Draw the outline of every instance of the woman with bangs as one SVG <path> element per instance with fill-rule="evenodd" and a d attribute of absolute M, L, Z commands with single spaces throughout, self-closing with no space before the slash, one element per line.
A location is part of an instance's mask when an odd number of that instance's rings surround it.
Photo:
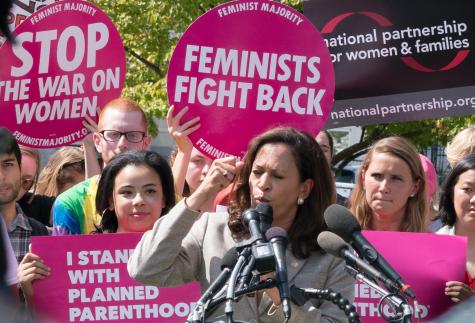
<path fill-rule="evenodd" d="M 436 234 L 440 234 L 466 236 L 468 240 L 467 249 L 467 257 L 465 282 L 453 281 L 446 282 L 445 293 L 453 302 L 457 303 L 472 297 L 475 293 L 475 154 L 472 153 L 459 161 L 454 167 L 446 179 L 442 187 L 439 205 L 439 218 L 444 225 Z"/>

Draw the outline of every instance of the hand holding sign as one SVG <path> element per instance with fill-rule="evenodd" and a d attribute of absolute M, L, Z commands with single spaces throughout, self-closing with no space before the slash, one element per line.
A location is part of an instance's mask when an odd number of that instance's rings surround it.
<path fill-rule="evenodd" d="M 93 145 L 93 134 L 98 131 L 98 126 L 96 122 L 88 115 L 85 115 L 82 124 L 89 132 L 89 134 L 85 136 L 84 141 L 83 139 L 85 146 L 86 144 Z M 97 108 L 97 115 L 101 114 L 100 113 L 100 108 Z"/>
<path fill-rule="evenodd" d="M 457 303 L 465 300 L 474 295 L 475 293 L 467 284 L 461 282 L 455 281 L 450 281 L 446 283 L 445 291 L 445 295 L 447 295 L 453 302 Z"/>
<path fill-rule="evenodd" d="M 32 285 L 34 281 L 39 279 L 43 279 L 49 276 L 51 272 L 51 269 L 45 265 L 42 259 L 37 255 L 33 253 L 29 252 L 24 257 L 18 267 L 18 272 L 19 284 L 28 303 L 30 303 L 33 296 L 33 287 Z"/>
<path fill-rule="evenodd" d="M 189 109 L 188 107 L 185 107 L 181 110 L 173 117 L 175 111 L 174 106 L 171 106 L 167 114 L 167 124 L 169 133 L 173 138 L 177 146 L 179 152 L 187 153 L 191 153 L 193 146 L 191 141 L 188 136 L 196 130 L 201 126 L 199 122 L 200 118 L 199 116 L 192 119 L 186 122 L 182 123 L 182 119 Z"/>

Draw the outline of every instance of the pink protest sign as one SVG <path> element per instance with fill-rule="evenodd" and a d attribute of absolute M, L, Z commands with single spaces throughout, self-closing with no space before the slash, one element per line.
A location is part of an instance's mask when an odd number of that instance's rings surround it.
<path fill-rule="evenodd" d="M 17 44 L 5 43 L 0 49 L 2 60 L 0 67 L 0 112 L 2 116 L 0 126 L 10 129 L 20 144 L 40 148 L 56 147 L 70 144 L 84 137 L 89 132 L 81 125 L 86 114 L 97 120 L 97 108 L 120 95 L 125 78 L 125 53 L 119 33 L 108 16 L 97 7 L 85 1 L 65 0 L 48 5 L 30 16 L 15 30 Z"/>
<path fill-rule="evenodd" d="M 466 264 L 466 252 L 467 242 L 465 237 L 438 235 L 431 233 L 417 233 L 378 231 L 364 231 L 363 234 L 393 267 L 400 275 L 407 284 L 411 285 L 420 307 L 419 318 L 423 321 L 429 321 L 441 314 L 454 304 L 444 293 L 446 281 L 464 281 L 464 276 Z M 378 313 L 378 302 L 382 296 L 368 286 L 361 282 L 357 282 L 355 286 L 355 304 L 363 322 L 385 322 Z M 393 310 L 385 303 L 382 307 L 384 315 L 391 315 Z"/>
<path fill-rule="evenodd" d="M 130 234 L 108 234 L 82 235 L 55 237 L 32 237 L 32 252 L 40 256 L 51 269 L 51 275 L 43 280 L 34 281 L 34 305 L 37 312 L 51 322 L 108 321 L 115 322 L 124 321 L 135 322 L 139 321 L 154 322 L 184 322 L 200 296 L 200 288 L 198 283 L 193 283 L 173 288 L 159 288 L 155 286 L 144 286 L 131 279 L 127 272 L 127 260 L 140 239 L 142 234 L 128 233 Z"/>
<path fill-rule="evenodd" d="M 334 87 L 334 75 L 330 54 L 319 32 L 303 15 L 289 7 L 275 1 L 231 1 L 209 11 L 196 20 L 181 37 L 171 59 L 168 72 L 167 86 L 169 103 L 179 110 L 186 106 L 190 107 L 185 120 L 200 116 L 201 128 L 189 136 L 198 150 L 212 158 L 218 158 L 230 155 L 242 158 L 251 138 L 276 125 L 291 126 L 316 135 L 327 119 L 333 101 Z"/>

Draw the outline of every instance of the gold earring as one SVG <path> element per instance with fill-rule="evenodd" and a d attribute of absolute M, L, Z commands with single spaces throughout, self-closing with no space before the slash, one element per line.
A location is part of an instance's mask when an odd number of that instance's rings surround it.
<path fill-rule="evenodd" d="M 297 203 L 299 205 L 303 205 L 303 204 L 305 200 L 304 198 L 300 197 L 299 196 Z"/>

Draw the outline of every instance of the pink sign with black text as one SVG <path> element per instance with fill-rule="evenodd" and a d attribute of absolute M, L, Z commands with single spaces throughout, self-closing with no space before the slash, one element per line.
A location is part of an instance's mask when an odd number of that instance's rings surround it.
<path fill-rule="evenodd" d="M 200 296 L 200 287 L 198 282 L 172 288 L 159 288 L 155 286 L 145 286 L 138 283 L 129 276 L 127 270 L 127 261 L 141 237 L 142 233 L 123 233 L 119 234 L 103 234 L 45 237 L 32 236 L 32 252 L 40 256 L 46 265 L 51 268 L 51 275 L 43 280 L 34 281 L 34 306 L 39 315 L 49 322 L 72 322 L 89 321 L 128 322 L 184 322 Z"/>
<path fill-rule="evenodd" d="M 466 237 L 441 235 L 430 233 L 419 233 L 376 231 L 363 231 L 364 235 L 368 240 L 402 277 L 406 284 L 410 285 L 416 296 L 420 311 L 412 317 L 413 321 L 419 319 L 423 322 L 430 321 L 446 311 L 455 304 L 444 294 L 446 281 L 457 281 L 464 282 L 464 277 L 466 265 L 466 259 L 467 241 Z M 355 305 L 361 318 L 362 322 L 386 322 L 378 311 L 378 302 L 383 296 L 362 282 L 357 282 L 355 286 Z M 384 315 L 388 316 L 394 313 L 389 305 L 383 302 L 381 308 Z M 408 301 L 412 309 L 414 309 L 412 301 Z"/>
<path fill-rule="evenodd" d="M 0 49 L 0 112 L 2 116 L 0 125 L 9 129 L 20 144 L 38 148 L 48 148 L 69 145 L 83 138 L 89 131 L 81 124 L 86 114 L 97 120 L 97 109 L 112 99 L 120 96 L 125 79 L 125 51 L 119 34 L 110 18 L 96 6 L 86 1 L 63 0 L 44 7 L 27 18 L 14 32 L 16 36 L 16 44 L 5 43 Z"/>
<path fill-rule="evenodd" d="M 334 74 L 330 54 L 319 32 L 307 18 L 295 10 L 281 3 L 272 1 L 252 1 L 244 0 L 225 3 L 207 12 L 190 25 L 177 44 L 169 65 L 167 85 L 169 103 L 178 111 L 186 106 L 190 108 L 184 121 L 200 115 L 201 128 L 189 135 L 195 147 L 206 155 L 214 159 L 229 156 L 243 157 L 250 139 L 275 125 L 291 126 L 316 135 L 325 123 L 332 105 L 334 92 Z"/>

